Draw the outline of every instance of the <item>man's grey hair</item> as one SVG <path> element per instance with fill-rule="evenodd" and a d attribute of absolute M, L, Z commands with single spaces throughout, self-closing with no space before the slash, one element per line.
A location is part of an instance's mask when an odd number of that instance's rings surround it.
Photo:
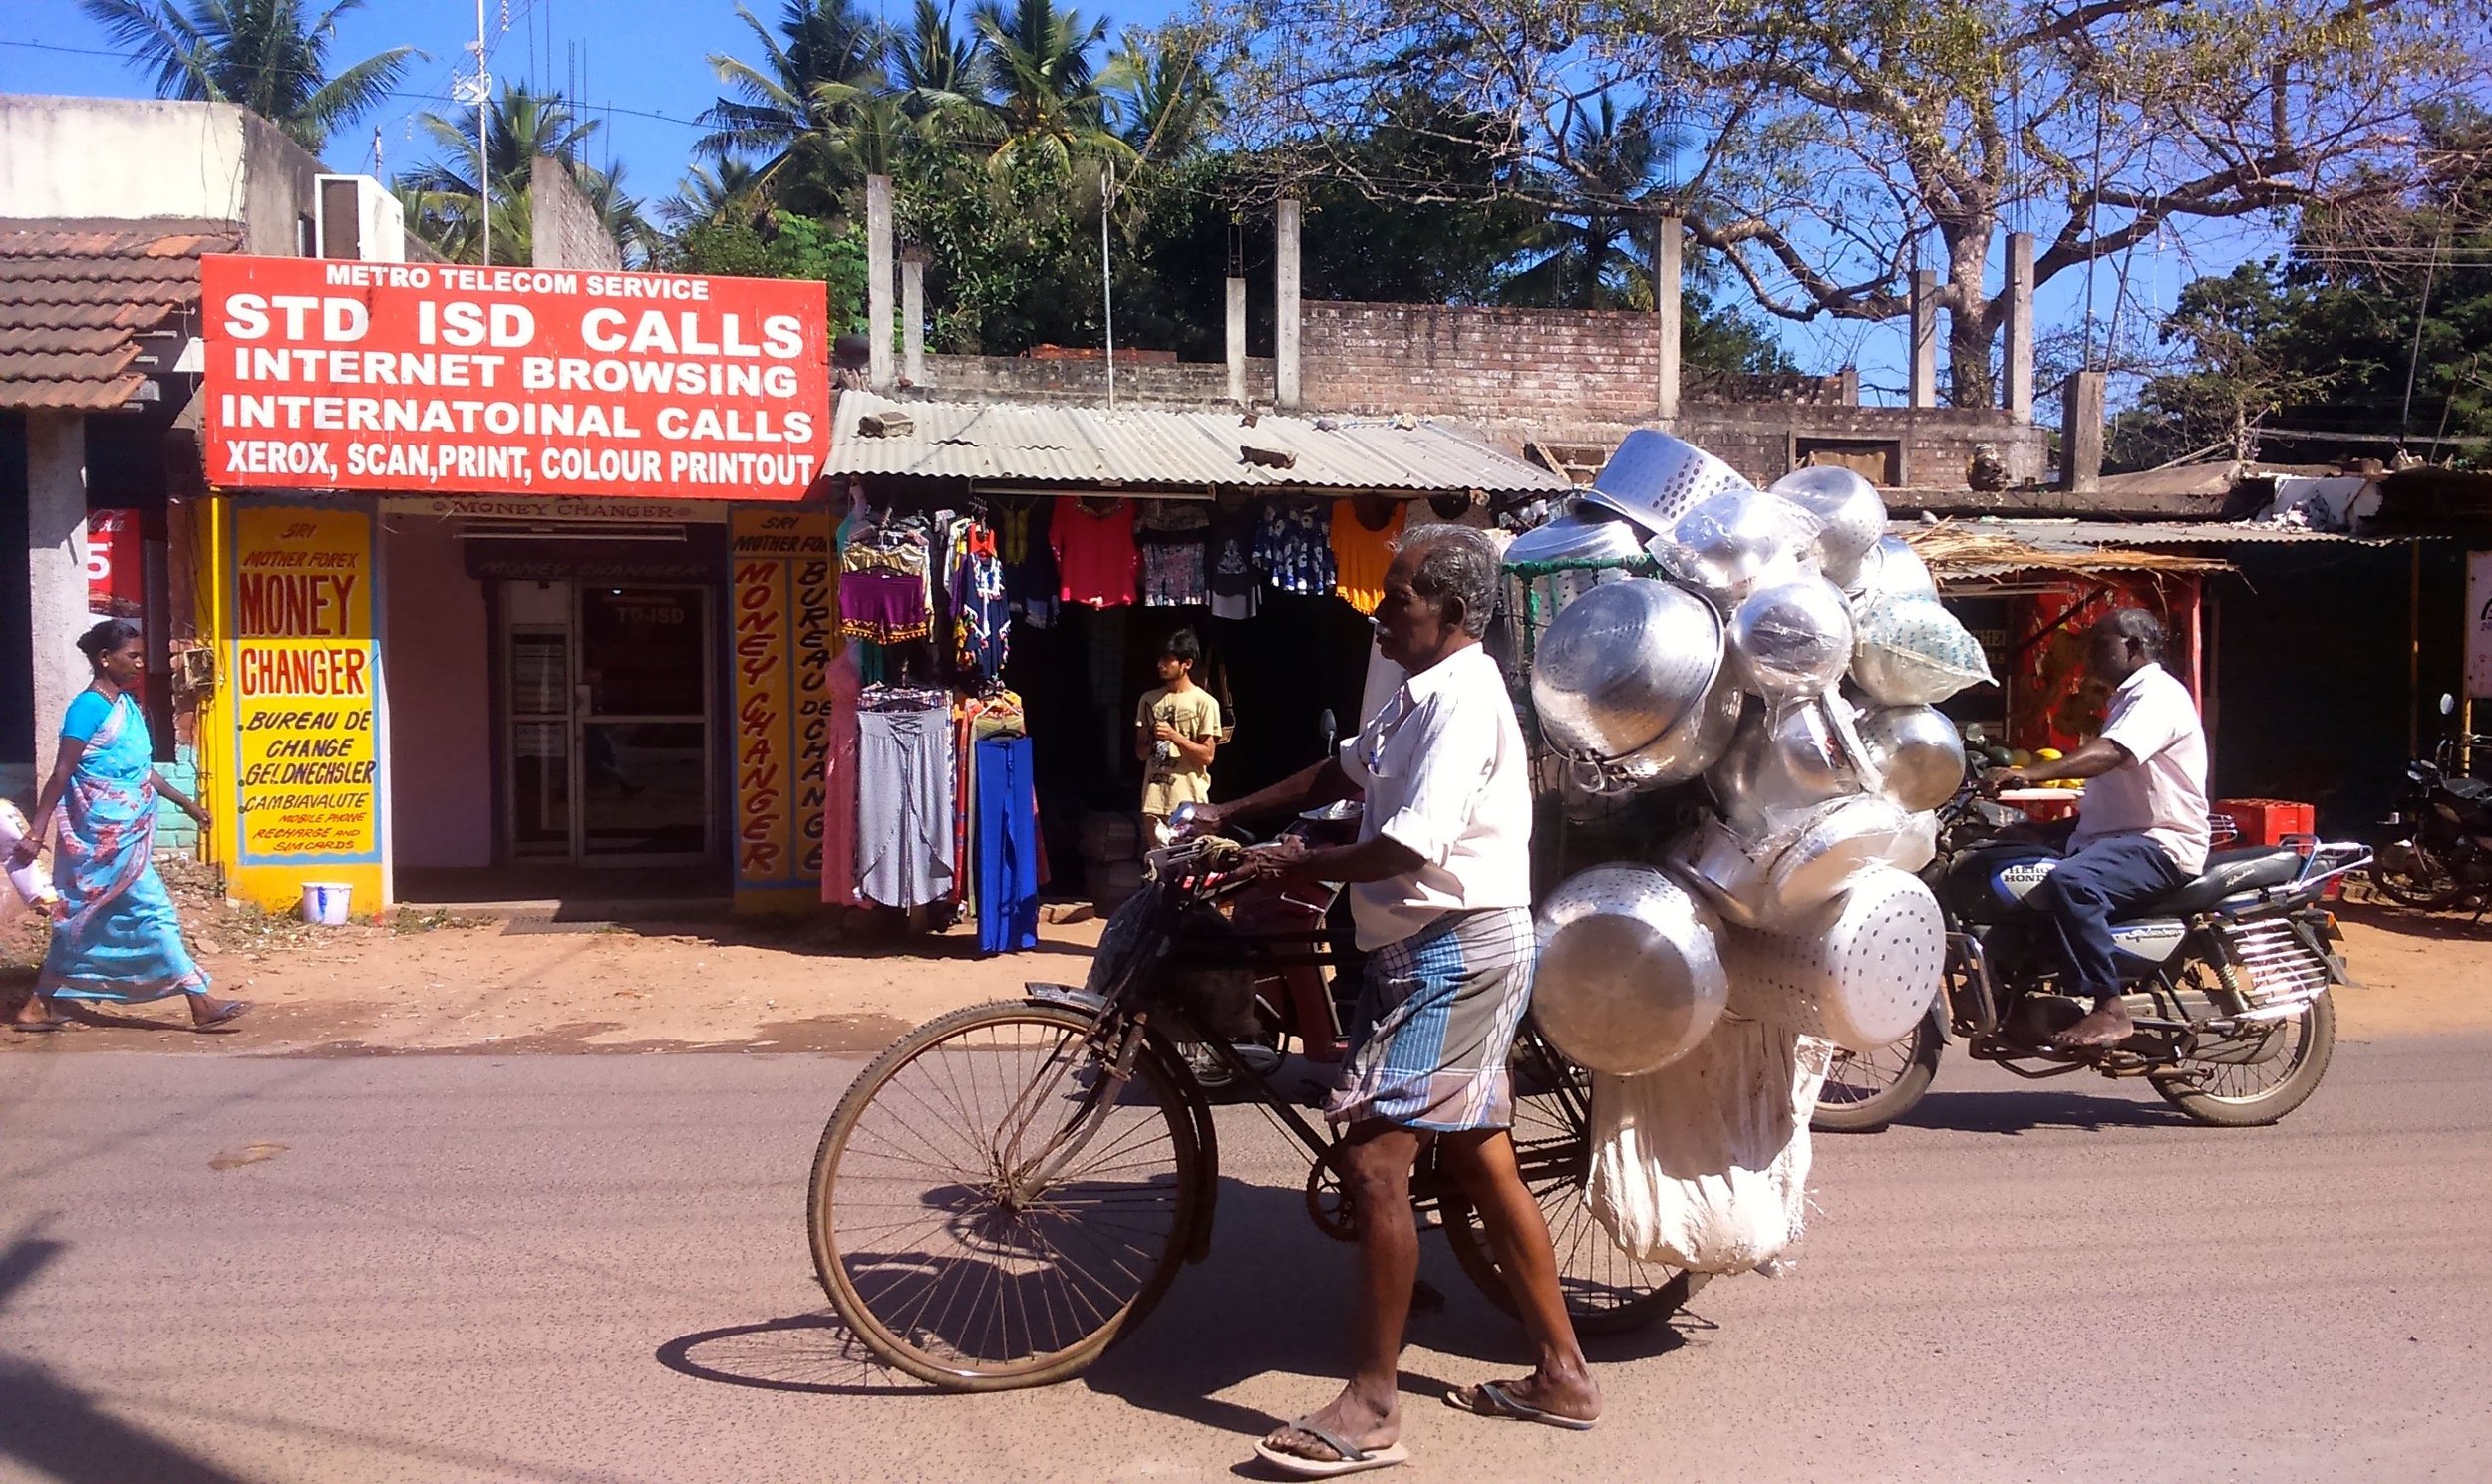
<path fill-rule="evenodd" d="M 2100 621 L 2099 630 L 2123 641 L 2137 643 L 2147 659 L 2159 662 L 2165 655 L 2168 635 L 2162 622 L 2149 610 L 2135 607 L 2123 607 L 2115 610 Z"/>
<path fill-rule="evenodd" d="M 1449 524 L 1424 526 L 1406 533 L 1396 545 L 1397 554 L 1413 556 L 1412 591 L 1419 597 L 1442 604 L 1455 599 L 1461 603 L 1460 627 L 1475 638 L 1485 633 L 1493 617 L 1501 573 L 1501 553 L 1495 541 L 1480 529 Z"/>

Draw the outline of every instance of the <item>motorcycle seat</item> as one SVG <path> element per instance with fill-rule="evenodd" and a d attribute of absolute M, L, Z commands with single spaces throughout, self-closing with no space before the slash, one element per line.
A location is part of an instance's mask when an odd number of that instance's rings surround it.
<path fill-rule="evenodd" d="M 2492 801 L 2492 781 L 2471 777 L 2446 778 L 2441 785 L 2450 794 L 2462 800 L 2477 803 Z"/>
<path fill-rule="evenodd" d="M 2287 884 L 2301 874 L 2305 860 L 2298 851 L 2284 847 L 2256 847 L 2210 853 L 2204 871 L 2195 879 L 2140 907 L 2132 916 L 2184 916 L 2209 909 L 2225 898 L 2244 891 Z"/>

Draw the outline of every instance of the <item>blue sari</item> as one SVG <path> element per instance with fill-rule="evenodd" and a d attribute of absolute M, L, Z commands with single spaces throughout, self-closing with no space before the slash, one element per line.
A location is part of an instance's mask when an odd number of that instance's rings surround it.
<path fill-rule="evenodd" d="M 54 882 L 63 899 L 39 979 L 37 994 L 79 1000 L 138 1003 L 181 993 L 205 995 L 210 984 L 182 944 L 177 911 L 153 863 L 156 807 L 152 739 L 139 706 L 127 693 L 112 701 L 92 690 L 75 698 L 63 723 L 62 737 L 86 744 L 59 805 Z"/>

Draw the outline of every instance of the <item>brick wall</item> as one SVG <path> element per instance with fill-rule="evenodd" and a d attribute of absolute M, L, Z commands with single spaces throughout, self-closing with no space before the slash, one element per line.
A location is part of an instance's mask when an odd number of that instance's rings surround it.
<path fill-rule="evenodd" d="M 2047 459 L 2045 431 L 2018 423 L 2004 411 L 1944 408 L 1693 405 L 1683 409 L 1679 435 L 1726 460 L 1754 482 L 1767 483 L 1792 469 L 1802 440 L 1899 444 L 1901 468 L 1896 487 L 1926 490 L 1963 490 L 1977 445 L 1988 445 L 1999 452 L 2013 483 L 2040 479 Z"/>
<path fill-rule="evenodd" d="M 1302 306 L 1301 389 L 1309 409 L 1358 413 L 1503 417 L 1545 416 L 1580 422 L 1629 424 L 1654 418 L 1658 409 L 1659 321 L 1652 313 L 1521 309 L 1310 301 Z"/>
<path fill-rule="evenodd" d="M 606 231 L 594 205 L 564 165 L 549 156 L 541 156 L 531 163 L 528 185 L 532 266 L 609 271 L 622 267 L 620 249 Z"/>
<path fill-rule="evenodd" d="M 948 401 L 1036 402 L 1090 406 L 1106 402 L 1106 368 L 1103 359 L 928 355 L 924 359 L 926 380 L 909 391 L 925 398 Z M 1228 405 L 1228 373 L 1225 363 L 1137 362 L 1118 358 L 1114 374 L 1117 404 L 1185 410 Z M 1269 406 L 1274 396 L 1274 369 L 1270 359 L 1249 358 L 1246 377 L 1249 400 Z"/>

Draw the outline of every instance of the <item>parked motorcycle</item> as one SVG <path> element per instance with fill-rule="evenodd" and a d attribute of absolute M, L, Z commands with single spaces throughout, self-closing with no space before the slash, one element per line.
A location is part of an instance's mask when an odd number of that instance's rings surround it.
<path fill-rule="evenodd" d="M 2492 739 L 2453 734 L 2438 744 L 2431 759 L 2417 758 L 2407 764 L 2405 787 L 2390 818 L 2393 838 L 2381 847 L 2368 876 L 2372 885 L 2397 904 L 2424 909 L 2470 908 L 2480 912 L 2492 899 L 2492 783 L 2452 770 L 2457 750 L 2492 745 Z M 2455 711 L 2454 698 L 2443 694 L 2439 708 L 2444 717 Z"/>
<path fill-rule="evenodd" d="M 1878 1128 L 1906 1113 L 1929 1088 L 1950 1038 L 1963 1039 L 1967 1053 L 2033 1080 L 2088 1070 L 2110 1077 L 2144 1077 L 2159 1095 L 2196 1122 L 2220 1126 L 2257 1126 L 2277 1121 L 2310 1098 L 2327 1071 L 2336 1031 L 2332 987 L 2348 982 L 2337 924 L 2320 900 L 2327 885 L 2371 862 L 2365 846 L 2305 838 L 2288 845 L 2214 852 L 2200 876 L 2126 914 L 2113 925 L 2126 1006 L 2138 1025 L 2133 1037 L 2110 1050 L 2062 1050 L 2049 1043 L 2091 1007 L 2064 989 L 2054 929 L 2031 895 L 2056 865 L 2060 853 L 2045 844 L 2014 837 L 2006 811 L 1969 784 L 1943 811 L 1940 853 L 1925 873 L 1947 916 L 1949 951 L 1941 993 L 1913 1035 L 1868 1055 L 1846 1054 L 1831 1074 L 1813 1126 L 1848 1131 Z"/>

